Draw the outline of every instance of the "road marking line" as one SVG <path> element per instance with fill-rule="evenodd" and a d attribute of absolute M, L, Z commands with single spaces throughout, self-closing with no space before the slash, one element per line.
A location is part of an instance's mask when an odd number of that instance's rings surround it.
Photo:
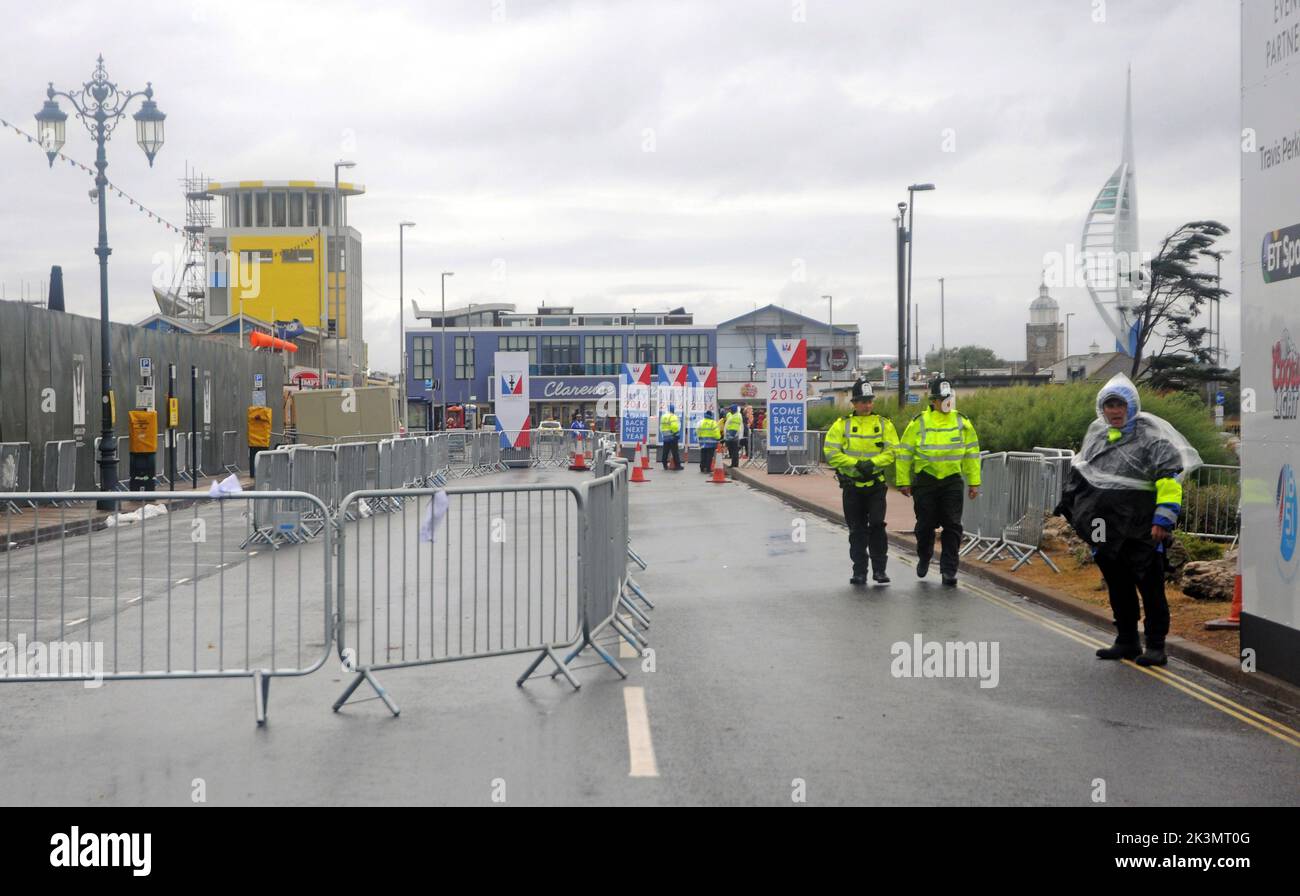
<path fill-rule="evenodd" d="M 628 731 L 629 761 L 629 777 L 659 777 L 650 731 L 644 687 L 628 686 L 623 690 Z"/>
<path fill-rule="evenodd" d="M 1152 677 L 1228 715 L 1300 749 L 1300 732 L 1270 717 L 1237 703 L 1226 696 L 1205 687 L 1165 668 L 1146 668 L 1126 659 L 1123 664 Z M 1087 646 L 1096 647 L 1109 646 L 1104 641 L 1076 631 L 1043 616 L 1034 611 L 1019 607 L 1000 597 L 963 581 L 959 586 L 986 600 Z"/>

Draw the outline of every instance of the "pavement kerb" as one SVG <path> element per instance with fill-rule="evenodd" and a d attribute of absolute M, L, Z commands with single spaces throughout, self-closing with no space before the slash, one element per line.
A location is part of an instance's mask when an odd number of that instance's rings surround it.
<path fill-rule="evenodd" d="M 1284 704 L 1293 709 L 1300 710 L 1300 688 L 1263 672 L 1244 672 L 1234 658 L 1172 634 L 1166 641 L 1166 649 L 1169 654 L 1228 682 Z M 1032 602 L 1046 606 L 1109 632 L 1113 627 L 1113 621 L 1109 613 L 1059 591 L 1024 581 L 1007 572 L 982 566 L 966 564 L 962 572 L 1020 594 Z M 843 510 L 790 494 L 767 480 L 771 474 L 756 474 L 742 468 L 728 471 L 733 478 L 779 498 L 794 506 L 843 527 Z M 899 547 L 915 553 L 915 537 L 890 530 L 889 541 Z"/>

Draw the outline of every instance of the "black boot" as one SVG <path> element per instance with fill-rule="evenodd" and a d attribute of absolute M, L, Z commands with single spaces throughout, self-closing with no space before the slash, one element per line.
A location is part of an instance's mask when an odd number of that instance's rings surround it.
<path fill-rule="evenodd" d="M 918 578 L 924 578 L 928 571 L 931 560 L 931 556 L 923 557 L 918 556 L 916 567 L 916 574 Z"/>
<path fill-rule="evenodd" d="M 887 584 L 891 581 L 885 571 L 886 561 L 882 559 L 879 561 L 873 561 L 872 566 L 873 572 L 872 577 L 875 582 L 881 584 Z"/>
<path fill-rule="evenodd" d="M 865 585 L 867 581 L 866 575 L 854 572 L 848 583 L 856 586 Z"/>
<path fill-rule="evenodd" d="M 942 577 L 942 585 L 949 587 L 956 587 L 957 583 L 957 577 L 954 575 L 947 575 L 945 573 Z"/>
<path fill-rule="evenodd" d="M 1136 658 L 1136 663 L 1140 666 L 1146 667 L 1155 666 L 1165 666 L 1168 660 L 1163 640 L 1157 641 L 1148 638 L 1145 652 Z"/>
<path fill-rule="evenodd" d="M 1120 634 L 1111 647 L 1098 649 L 1095 654 L 1099 658 L 1109 660 L 1136 659 L 1142 652 L 1136 634 L 1128 635 Z"/>

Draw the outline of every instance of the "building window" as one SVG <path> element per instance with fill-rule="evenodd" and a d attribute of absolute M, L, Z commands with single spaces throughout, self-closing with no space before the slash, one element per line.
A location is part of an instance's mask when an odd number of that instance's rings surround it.
<path fill-rule="evenodd" d="M 254 194 L 256 214 L 255 219 L 255 226 L 260 227 L 269 227 L 269 194 L 265 192 L 259 192 Z"/>
<path fill-rule="evenodd" d="M 456 336 L 454 354 L 455 378 L 459 380 L 468 380 L 474 378 L 475 356 L 473 338 L 469 336 Z"/>
<path fill-rule="evenodd" d="M 303 227 L 303 211 L 304 195 L 300 192 L 294 192 L 289 194 L 289 226 L 294 227 Z"/>
<path fill-rule="evenodd" d="M 618 368 L 623 359 L 622 337 L 614 335 L 599 335 L 595 336 L 587 336 L 585 340 L 585 353 L 586 373 L 590 375 L 609 375 L 619 373 Z"/>
<path fill-rule="evenodd" d="M 328 193 L 320 193 L 321 207 L 321 226 L 327 227 L 332 226 L 331 215 L 332 201 L 332 196 Z"/>
<path fill-rule="evenodd" d="M 286 193 L 277 191 L 271 194 L 272 208 L 272 226 L 277 227 L 285 227 L 287 223 L 287 197 Z"/>
<path fill-rule="evenodd" d="M 708 363 L 708 342 L 706 334 L 675 334 L 670 337 L 669 363 L 693 365 L 704 365 Z"/>
<path fill-rule="evenodd" d="M 239 219 L 241 227 L 249 227 L 253 226 L 254 222 L 252 211 L 252 202 L 253 196 L 249 193 L 243 193 L 239 195 L 240 212 Z"/>
<path fill-rule="evenodd" d="M 310 263 L 314 262 L 314 249 L 289 249 L 281 251 L 281 261 L 285 263 Z"/>
<path fill-rule="evenodd" d="M 665 347 L 666 339 L 665 335 L 644 335 L 638 334 L 635 338 L 636 345 L 635 350 L 635 356 L 631 363 L 665 363 L 667 359 Z"/>
<path fill-rule="evenodd" d="M 498 336 L 498 351 L 509 352 L 527 352 L 529 356 L 530 369 L 538 364 L 538 355 L 537 336 Z"/>
<path fill-rule="evenodd" d="M 306 200 L 306 226 L 311 227 L 319 226 L 319 195 L 316 193 L 308 193 L 305 198 Z"/>
<path fill-rule="evenodd" d="M 430 336 L 418 336 L 413 338 L 410 362 L 411 362 L 412 374 L 413 379 L 422 381 L 434 379 L 433 371 L 434 337 Z"/>

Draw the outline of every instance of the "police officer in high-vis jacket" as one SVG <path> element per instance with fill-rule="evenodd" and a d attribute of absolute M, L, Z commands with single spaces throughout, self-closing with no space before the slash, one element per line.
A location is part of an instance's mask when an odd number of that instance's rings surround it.
<path fill-rule="evenodd" d="M 895 480 L 903 494 L 912 496 L 914 503 L 918 560 L 916 570 L 918 577 L 926 576 L 933 554 L 936 527 L 942 527 L 940 565 L 943 585 L 957 585 L 958 557 L 963 530 L 961 523 L 965 490 L 975 499 L 981 482 L 978 438 L 973 423 L 955 410 L 955 393 L 947 380 L 937 378 L 930 383 L 930 408 L 912 420 L 900 441 Z"/>
<path fill-rule="evenodd" d="M 823 451 L 826 461 L 835 469 L 842 491 L 844 517 L 849 530 L 849 549 L 853 569 L 850 585 L 865 585 L 868 568 L 868 553 L 873 580 L 886 585 L 890 580 L 886 573 L 887 543 L 885 520 L 887 486 L 884 473 L 895 461 L 895 454 L 899 441 L 894 423 L 886 417 L 873 413 L 874 395 L 870 385 L 859 380 L 853 386 L 851 398 L 854 414 L 835 420 L 825 437 Z"/>

